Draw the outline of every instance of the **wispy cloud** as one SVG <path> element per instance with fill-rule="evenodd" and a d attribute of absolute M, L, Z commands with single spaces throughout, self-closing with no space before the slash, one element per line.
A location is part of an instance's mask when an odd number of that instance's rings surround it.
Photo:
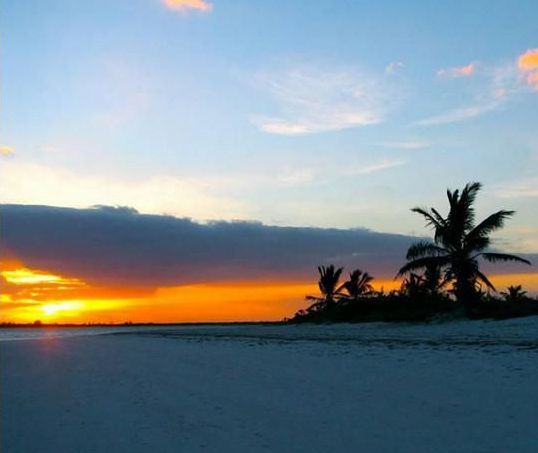
<path fill-rule="evenodd" d="M 518 56 L 516 65 L 514 61 L 489 66 L 481 65 L 479 75 L 483 78 L 484 82 L 471 105 L 453 109 L 443 113 L 419 120 L 415 124 L 421 126 L 439 125 L 457 122 L 477 117 L 481 115 L 495 110 L 501 107 L 517 95 L 528 91 L 529 86 L 538 92 L 538 49 L 531 49 Z M 472 63 L 466 66 L 441 70 L 438 75 L 458 77 L 474 74 L 477 65 Z"/>
<path fill-rule="evenodd" d="M 294 169 L 289 167 L 284 169 L 276 175 L 276 181 L 286 186 L 294 186 L 309 183 L 313 181 L 317 176 L 317 171 L 313 168 L 302 168 Z"/>
<path fill-rule="evenodd" d="M 491 100 L 491 101 L 481 104 L 456 109 L 437 115 L 417 121 L 415 124 L 419 126 L 426 126 L 448 124 L 462 121 L 473 118 L 494 110 L 501 104 L 501 100 Z"/>
<path fill-rule="evenodd" d="M 204 12 L 210 12 L 213 8 L 212 4 L 204 0 L 162 0 L 162 2 L 168 9 L 179 11 L 196 10 Z"/>
<path fill-rule="evenodd" d="M 268 93 L 277 105 L 276 114 L 254 116 L 251 121 L 261 130 L 268 133 L 287 135 L 297 135 L 338 130 L 374 124 L 381 122 L 387 109 L 389 97 L 378 80 L 356 70 L 328 70 L 303 67 L 280 71 L 259 73 L 255 78 L 256 86 Z"/>
<path fill-rule="evenodd" d="M 381 146 L 392 148 L 408 150 L 412 150 L 423 149 L 431 147 L 432 143 L 428 141 L 422 140 L 404 140 L 402 141 L 395 141 L 385 142 L 381 143 Z"/>
<path fill-rule="evenodd" d="M 415 125 L 422 126 L 427 126 L 440 125 L 454 123 L 472 119 L 493 111 L 501 107 L 509 101 L 517 92 L 521 91 L 521 84 L 518 77 L 517 70 L 512 63 L 508 64 L 500 64 L 488 67 L 482 67 L 480 75 L 482 79 L 473 101 L 468 105 L 451 109 L 445 112 L 422 119 L 416 122 Z"/>
<path fill-rule="evenodd" d="M 437 73 L 438 77 L 449 78 L 453 78 L 468 77 L 474 74 L 476 69 L 476 63 L 470 63 L 463 66 L 458 67 L 446 68 L 440 69 Z"/>
<path fill-rule="evenodd" d="M 0 145 L 0 155 L 5 156 L 10 155 L 14 153 L 14 149 L 12 147 L 5 145 Z"/>
<path fill-rule="evenodd" d="M 273 187 L 277 184 L 287 187 L 291 187 L 307 185 L 314 183 L 319 184 L 326 184 L 344 177 L 349 177 L 361 175 L 369 175 L 403 165 L 407 162 L 405 160 L 386 157 L 371 161 L 359 161 L 349 162 L 345 165 L 341 165 L 341 162 L 320 162 L 316 165 L 311 165 L 307 167 L 302 166 L 295 168 L 288 166 L 276 172 L 276 176 L 263 177 L 265 175 L 256 175 L 256 182 L 252 181 L 250 185 L 261 182 L 269 185 Z"/>
<path fill-rule="evenodd" d="M 399 61 L 395 61 L 388 64 L 385 68 L 385 73 L 390 74 L 392 74 L 404 68 L 405 67 L 404 63 Z"/>
<path fill-rule="evenodd" d="M 533 89 L 538 91 L 538 71 L 537 71 L 527 75 L 527 82 Z"/>
<path fill-rule="evenodd" d="M 538 178 L 528 178 L 526 179 L 519 180 L 501 185 L 495 190 L 496 195 L 502 198 L 521 198 L 538 197 Z"/>
<path fill-rule="evenodd" d="M 385 158 L 375 162 L 353 166 L 348 167 L 342 170 L 342 174 L 350 176 L 357 175 L 365 175 L 375 173 L 395 167 L 397 167 L 405 164 L 406 162 L 400 159 L 395 159 Z"/>
<path fill-rule="evenodd" d="M 538 91 L 538 49 L 529 49 L 518 57 L 518 68 L 522 73 L 524 77 L 527 84 L 534 89 Z"/>

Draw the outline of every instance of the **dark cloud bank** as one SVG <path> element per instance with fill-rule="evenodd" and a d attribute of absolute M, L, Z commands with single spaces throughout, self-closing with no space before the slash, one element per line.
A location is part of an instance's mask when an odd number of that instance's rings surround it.
<path fill-rule="evenodd" d="M 407 247 L 415 238 L 402 235 L 378 233 L 364 229 L 343 230 L 300 227 L 279 227 L 247 222 L 215 222 L 201 224 L 188 219 L 154 215 L 142 215 L 129 208 L 100 207 L 91 209 L 78 209 L 23 205 L 2 205 L 0 209 L 1 246 L 3 257 L 11 255 L 20 259 L 28 266 L 82 278 L 94 284 L 121 285 L 148 287 L 211 281 L 264 280 L 282 279 L 289 280 L 316 279 L 316 265 L 333 263 L 350 269 L 359 267 L 379 278 L 392 278 L 403 262 Z M 496 271 L 529 272 L 531 268 L 525 266 L 496 267 Z M 526 255 L 535 262 L 538 256 Z"/>

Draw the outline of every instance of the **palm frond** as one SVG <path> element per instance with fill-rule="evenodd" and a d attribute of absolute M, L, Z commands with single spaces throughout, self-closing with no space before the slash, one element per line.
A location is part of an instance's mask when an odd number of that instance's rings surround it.
<path fill-rule="evenodd" d="M 478 271 L 476 273 L 478 279 L 484 283 L 489 289 L 496 292 L 496 290 L 494 286 L 491 282 L 482 272 Z"/>
<path fill-rule="evenodd" d="M 423 257 L 430 256 L 438 256 L 446 253 L 446 249 L 445 249 L 427 241 L 418 241 L 410 246 L 407 252 L 406 259 L 408 260 L 412 260 Z"/>
<path fill-rule="evenodd" d="M 411 209 L 411 211 L 419 214 L 423 216 L 426 220 L 426 225 L 432 227 L 436 229 L 441 228 L 443 227 L 443 223 L 439 222 L 439 220 L 433 215 L 424 208 L 416 207 Z"/>
<path fill-rule="evenodd" d="M 444 256 L 433 256 L 429 257 L 425 257 L 416 259 L 409 262 L 402 267 L 397 273 L 396 277 L 401 277 L 406 273 L 415 270 L 424 268 L 428 266 L 437 266 L 441 267 L 446 266 L 449 262 L 449 258 Z"/>
<path fill-rule="evenodd" d="M 523 258 L 511 254 L 497 253 L 485 252 L 478 255 L 482 257 L 486 260 L 493 263 L 498 262 L 519 262 L 527 264 L 532 266 L 531 262 Z"/>
<path fill-rule="evenodd" d="M 506 220 L 515 214 L 515 211 L 500 210 L 500 211 L 490 215 L 476 226 L 469 232 L 466 240 L 471 241 L 477 238 L 485 237 L 494 231 L 503 227 Z"/>

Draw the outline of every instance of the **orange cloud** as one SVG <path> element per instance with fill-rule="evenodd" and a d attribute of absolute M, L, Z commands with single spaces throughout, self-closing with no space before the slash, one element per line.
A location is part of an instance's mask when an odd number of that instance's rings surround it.
<path fill-rule="evenodd" d="M 527 50 L 524 54 L 520 55 L 518 59 L 518 65 L 519 69 L 526 72 L 536 70 L 538 69 L 538 48 L 532 49 Z"/>
<path fill-rule="evenodd" d="M 208 12 L 213 9 L 213 5 L 204 0 L 162 0 L 162 3 L 168 8 L 174 10 L 181 11 L 185 11 L 191 9 L 198 10 L 204 12 Z"/>
<path fill-rule="evenodd" d="M 527 76 L 527 83 L 536 90 L 538 91 L 538 71 L 535 71 Z"/>
<path fill-rule="evenodd" d="M 471 63 L 465 66 L 441 69 L 436 73 L 440 77 L 455 78 L 472 76 L 471 75 L 475 72 L 476 68 L 476 63 Z"/>
<path fill-rule="evenodd" d="M 14 149 L 12 147 L 5 145 L 0 145 L 0 155 L 9 155 L 14 153 Z"/>
<path fill-rule="evenodd" d="M 518 57 L 518 67 L 521 72 L 525 74 L 526 83 L 534 89 L 538 91 L 538 48 L 528 50 Z"/>

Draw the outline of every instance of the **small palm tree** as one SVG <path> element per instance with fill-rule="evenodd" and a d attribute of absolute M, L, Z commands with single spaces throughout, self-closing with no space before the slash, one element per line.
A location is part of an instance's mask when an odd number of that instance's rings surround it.
<path fill-rule="evenodd" d="M 425 294 L 424 281 L 424 277 L 418 274 L 411 272 L 402 282 L 400 289 L 400 293 L 405 295 L 412 299 L 415 299 L 421 297 Z"/>
<path fill-rule="evenodd" d="M 443 288 L 447 283 L 445 279 L 443 278 L 441 268 L 436 265 L 429 264 L 425 266 L 423 277 L 423 286 L 428 295 L 437 295 Z"/>
<path fill-rule="evenodd" d="M 439 295 L 440 291 L 447 282 L 442 277 L 441 271 L 439 267 L 431 264 L 427 264 L 422 275 L 412 272 L 404 279 L 401 285 L 400 292 L 401 293 L 406 295 L 412 299 L 427 296 L 435 296 Z"/>
<path fill-rule="evenodd" d="M 343 268 L 335 268 L 333 264 L 326 266 L 318 266 L 318 271 L 320 275 L 318 286 L 323 297 L 311 296 L 307 296 L 306 299 L 317 301 L 317 305 L 321 304 L 326 307 L 334 305 L 340 278 L 343 270 Z"/>
<path fill-rule="evenodd" d="M 375 290 L 371 284 L 374 279 L 370 274 L 359 269 L 357 269 L 349 274 L 349 280 L 344 283 L 338 288 L 337 292 L 339 293 L 344 289 L 352 299 L 356 299 L 361 296 L 370 294 Z"/>
<path fill-rule="evenodd" d="M 503 227 L 505 220 L 513 216 L 514 211 L 501 210 L 489 216 L 477 225 L 475 223 L 474 204 L 476 196 L 481 188 L 481 183 L 468 183 L 461 192 L 457 190 L 447 192 L 450 207 L 448 215 L 444 217 L 434 208 L 429 209 L 417 208 L 411 209 L 425 218 L 428 226 L 432 227 L 434 231 L 434 241 L 420 241 L 412 245 L 407 252 L 408 263 L 399 270 L 398 277 L 409 272 L 433 266 L 444 271 L 444 278 L 446 282 L 452 281 L 454 285 L 454 293 L 458 301 L 467 304 L 474 302 L 478 299 L 477 292 L 477 284 L 481 282 L 488 288 L 495 291 L 494 286 L 484 274 L 480 271 L 478 259 L 482 258 L 490 262 L 507 262 L 512 261 L 530 264 L 527 260 L 514 255 L 500 253 L 486 252 L 491 243 L 490 234 L 494 231 Z"/>
<path fill-rule="evenodd" d="M 528 292 L 523 290 L 521 285 L 516 286 L 511 286 L 507 287 L 507 291 L 501 291 L 500 293 L 507 302 L 518 302 L 524 300 Z"/>

